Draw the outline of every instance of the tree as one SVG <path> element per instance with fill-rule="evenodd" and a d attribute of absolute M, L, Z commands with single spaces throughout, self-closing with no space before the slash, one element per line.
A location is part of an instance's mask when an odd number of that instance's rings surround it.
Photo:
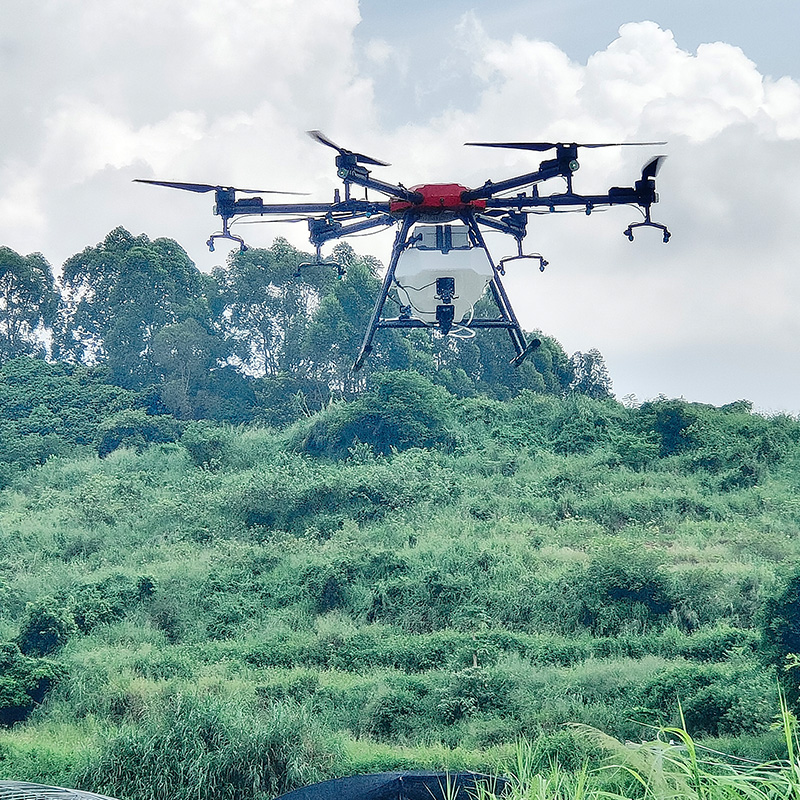
<path fill-rule="evenodd" d="M 152 359 L 154 338 L 163 327 L 191 318 L 210 322 L 210 312 L 204 292 L 203 278 L 183 249 L 171 239 L 150 240 L 143 234 L 136 237 L 121 227 L 110 232 L 102 242 L 65 261 L 62 281 L 64 297 L 58 334 L 59 353 L 64 357 L 88 364 L 107 363 L 113 381 L 127 388 L 139 388 L 157 381 L 157 371 Z"/>
<path fill-rule="evenodd" d="M 161 379 L 160 393 L 165 406 L 177 417 L 186 419 L 193 416 L 191 397 L 205 378 L 217 364 L 223 353 L 223 343 L 220 338 L 204 329 L 195 318 L 190 318 L 184 321 L 164 326 L 152 339 L 152 358 Z"/>
<path fill-rule="evenodd" d="M 599 350 L 594 348 L 584 353 L 579 351 L 573 354 L 571 361 L 574 377 L 570 386 L 573 391 L 598 400 L 607 399 L 613 397 L 612 390 L 612 382 L 602 355 Z"/>
<path fill-rule="evenodd" d="M 46 350 L 46 329 L 53 323 L 57 309 L 58 299 L 51 267 L 40 253 L 34 253 L 24 257 L 7 247 L 0 247 L 0 362 L 20 355 L 41 354 Z"/>
<path fill-rule="evenodd" d="M 326 383 L 333 394 L 342 397 L 351 397 L 366 388 L 370 374 L 378 368 L 395 368 L 408 365 L 392 363 L 392 345 L 397 346 L 397 337 L 385 331 L 376 337 L 375 348 L 359 373 L 352 373 L 352 366 L 358 354 L 371 313 L 380 288 L 377 272 L 380 266 L 376 260 L 368 257 L 358 257 L 348 243 L 339 243 L 334 249 L 332 257 L 348 271 L 345 278 L 330 285 L 314 311 L 305 337 L 303 352 L 309 366 L 309 375 Z"/>
<path fill-rule="evenodd" d="M 301 369 L 303 340 L 312 312 L 319 304 L 323 294 L 336 279 L 329 268 L 321 267 L 300 268 L 300 264 L 310 258 L 294 248 L 285 240 L 278 238 L 270 249 L 251 249 L 233 254 L 226 268 L 216 269 L 213 274 L 217 287 L 215 314 L 232 346 L 233 354 L 246 372 L 254 376 L 274 376 Z"/>

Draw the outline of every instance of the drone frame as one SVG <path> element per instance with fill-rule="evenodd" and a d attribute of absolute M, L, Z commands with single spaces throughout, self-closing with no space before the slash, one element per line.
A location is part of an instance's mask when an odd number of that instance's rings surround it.
<path fill-rule="evenodd" d="M 542 272 L 548 263 L 540 254 L 524 254 L 522 243 L 527 231 L 528 214 L 540 209 L 552 212 L 582 208 L 588 216 L 597 207 L 633 204 L 643 210 L 644 221 L 631 223 L 623 233 L 632 241 L 634 228 L 651 227 L 661 230 L 664 243 L 672 236 L 666 227 L 651 220 L 651 206 L 658 201 L 654 180 L 666 156 L 656 156 L 646 163 L 633 187 L 613 187 L 603 194 L 583 195 L 573 192 L 573 175 L 579 167 L 578 148 L 660 144 L 664 142 L 597 144 L 539 142 L 533 143 L 467 143 L 473 146 L 512 148 L 540 152 L 555 150 L 555 158 L 542 160 L 536 170 L 495 183 L 488 180 L 474 190 L 457 184 L 428 184 L 409 188 L 375 179 L 365 165 L 390 166 L 385 162 L 338 146 L 319 131 L 308 131 L 314 140 L 337 151 L 335 162 L 338 176 L 344 183 L 344 199 L 337 188 L 332 203 L 265 203 L 262 197 L 236 198 L 236 192 L 257 193 L 228 187 L 146 180 L 142 182 L 201 192 L 215 190 L 215 213 L 222 218 L 222 231 L 211 235 L 207 243 L 212 251 L 216 239 L 225 238 L 237 242 L 243 252 L 247 247 L 243 239 L 229 231 L 235 219 L 247 216 L 270 216 L 278 220 L 299 216 L 307 221 L 310 241 L 317 255 L 313 265 L 331 264 L 323 260 L 320 249 L 326 242 L 370 230 L 399 224 L 388 266 L 352 370 L 358 371 L 373 348 L 374 336 L 381 329 L 424 328 L 435 325 L 412 315 L 410 307 L 401 307 L 398 316 L 383 315 L 402 253 L 416 241 L 411 229 L 418 223 L 448 224 L 459 220 L 467 229 L 471 246 L 484 249 L 492 270 L 488 287 L 499 314 L 495 317 L 472 318 L 468 321 L 443 318 L 436 323 L 444 335 L 456 325 L 469 329 L 505 329 L 516 354 L 511 363 L 516 367 L 541 344 L 538 338 L 527 341 L 501 280 L 509 260 L 536 259 Z M 518 254 L 494 262 L 483 235 L 482 227 L 514 237 Z M 566 181 L 566 192 L 541 195 L 538 185 L 557 176 Z M 374 201 L 367 198 L 369 189 L 385 196 L 385 200 Z M 364 188 L 364 199 L 353 198 L 352 186 Z M 343 267 L 335 265 L 342 277 Z M 509 197 L 514 190 L 523 190 Z"/>

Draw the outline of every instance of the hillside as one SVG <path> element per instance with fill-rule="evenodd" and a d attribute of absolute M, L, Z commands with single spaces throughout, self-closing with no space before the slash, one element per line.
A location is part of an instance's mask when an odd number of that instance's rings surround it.
<path fill-rule="evenodd" d="M 127 410 L 129 429 L 111 426 L 66 453 L 9 473 L 0 498 L 0 638 L 3 649 L 0 754 L 3 777 L 73 785 L 132 800 L 155 797 L 263 797 L 326 776 L 413 766 L 496 768 L 512 756 L 520 735 L 534 742 L 534 760 L 544 765 L 556 758 L 569 770 L 594 757 L 593 746 L 562 724 L 584 722 L 622 739 L 648 738 L 647 725 L 678 724 L 680 703 L 687 727 L 703 744 L 753 758 L 778 757 L 786 744 L 770 726 L 778 709 L 778 679 L 792 692 L 792 675 L 777 667 L 791 648 L 793 571 L 800 548 L 800 423 L 788 417 L 760 418 L 744 402 L 721 408 L 663 399 L 634 408 L 577 394 L 562 398 L 524 391 L 514 398 L 457 397 L 414 372 L 376 373 L 372 387 L 350 402 L 335 403 L 282 429 L 203 422 L 184 423 L 160 437 L 133 434 L 145 411 Z"/>

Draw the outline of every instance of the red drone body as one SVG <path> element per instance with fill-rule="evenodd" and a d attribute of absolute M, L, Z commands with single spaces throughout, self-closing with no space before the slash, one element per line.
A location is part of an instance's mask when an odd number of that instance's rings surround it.
<path fill-rule="evenodd" d="M 410 191 L 422 196 L 422 200 L 418 202 L 413 202 L 397 199 L 390 199 L 390 213 L 399 215 L 413 208 L 424 214 L 428 212 L 433 214 L 438 220 L 445 211 L 455 215 L 468 209 L 481 210 L 486 209 L 486 199 L 464 201 L 461 196 L 469 189 L 459 184 L 448 183 L 446 184 L 428 184 L 411 187 Z"/>

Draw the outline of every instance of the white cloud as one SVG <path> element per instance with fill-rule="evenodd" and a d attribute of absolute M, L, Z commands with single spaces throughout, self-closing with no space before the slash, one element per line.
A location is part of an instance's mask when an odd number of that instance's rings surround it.
<path fill-rule="evenodd" d="M 32 5 L 22 0 L 8 0 L 5 17 L 11 21 L 0 56 L 5 78 L 0 86 L 0 103 L 15 111 L 0 134 L 0 208 L 13 208 L 15 225 L 5 234 L 5 243 L 24 251 L 43 249 L 57 262 L 71 254 L 63 246 L 75 238 L 59 223 L 70 195 L 111 167 L 121 170 L 136 164 L 139 177 L 227 182 L 246 186 L 256 181 L 289 188 L 307 179 L 304 129 L 315 127 L 342 128 L 372 127 L 372 82 L 356 75 L 352 32 L 359 19 L 357 0 L 238 0 L 220 5 L 216 0 L 179 0 L 166 4 L 153 0 L 130 3 L 125 0 L 69 0 Z M 98 197 L 84 212 L 92 236 L 99 235 L 92 223 L 96 209 L 115 202 L 114 197 Z"/>
<path fill-rule="evenodd" d="M 477 73 L 486 84 L 473 113 L 448 112 L 415 132 L 416 139 L 434 139 L 455 130 L 458 137 L 503 140 L 548 140 L 619 141 L 668 139 L 670 157 L 658 181 L 663 202 L 654 208 L 654 217 L 669 224 L 675 237 L 664 247 L 657 232 L 640 231 L 633 246 L 619 235 L 636 214 L 620 208 L 592 217 L 532 218 L 527 246 L 543 252 L 552 264 L 545 275 L 513 273 L 508 282 L 521 319 L 561 338 L 569 349 L 584 349 L 596 343 L 609 359 L 612 375 L 624 376 L 617 390 L 649 397 L 663 391 L 721 402 L 747 395 L 770 407 L 798 408 L 800 358 L 786 343 L 799 340 L 800 271 L 795 268 L 799 239 L 795 212 L 800 184 L 800 89 L 794 79 L 765 79 L 739 48 L 718 42 L 700 46 L 694 54 L 681 49 L 670 33 L 649 22 L 623 25 L 616 40 L 581 66 L 551 45 L 515 35 L 508 40 L 490 40 L 473 17 L 466 20 Z M 602 191 L 610 185 L 631 185 L 643 160 L 654 150 L 582 150 L 582 168 L 575 178 L 576 191 Z M 484 151 L 481 169 L 472 157 L 472 182 L 504 175 L 527 171 L 537 162 L 529 153 Z M 762 370 L 741 370 L 742 354 L 752 353 L 754 339 L 776 360 L 770 387 L 765 389 Z M 647 354 L 661 370 L 629 372 L 624 365 L 639 362 Z M 450 165 L 467 160 L 455 151 L 450 158 L 430 141 L 432 149 Z M 690 364 L 703 362 L 703 375 Z"/>

